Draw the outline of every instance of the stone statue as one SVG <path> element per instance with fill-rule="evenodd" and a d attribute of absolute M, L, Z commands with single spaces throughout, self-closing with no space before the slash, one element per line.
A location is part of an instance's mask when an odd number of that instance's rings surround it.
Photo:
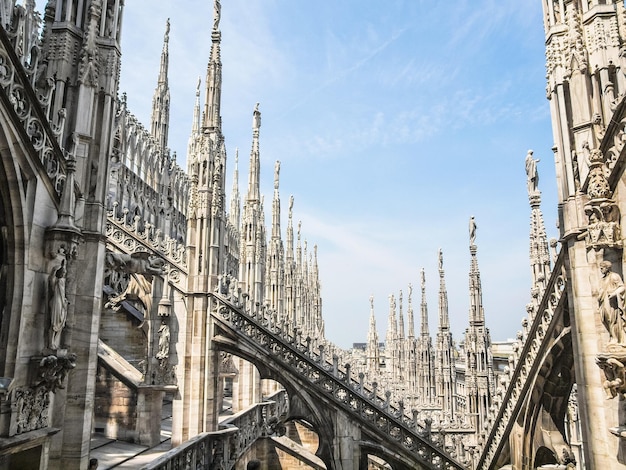
<path fill-rule="evenodd" d="M 49 302 L 50 320 L 51 324 L 50 333 L 50 349 L 55 350 L 59 349 L 61 345 L 61 335 L 66 323 L 67 315 L 66 282 L 66 275 L 65 258 L 60 263 L 53 268 L 48 277 L 48 285 L 50 296 Z"/>
<path fill-rule="evenodd" d="M 475 243 L 476 235 L 476 231 L 477 227 L 474 216 L 471 216 L 470 219 L 469 224 L 469 228 L 470 246 L 473 246 Z"/>
<path fill-rule="evenodd" d="M 152 303 L 152 275 L 163 275 L 164 269 L 165 261 L 157 256 L 152 255 L 146 252 L 136 252 L 131 254 L 127 254 L 107 252 L 105 259 L 106 268 L 112 271 L 116 271 L 130 274 L 129 282 L 124 292 L 116 296 L 111 297 L 105 305 L 105 308 L 110 308 L 115 311 L 119 311 L 122 302 L 128 299 L 139 300 L 145 309 L 145 316 L 148 317 L 151 311 Z"/>
<path fill-rule="evenodd" d="M 42 358 L 39 364 L 38 378 L 36 384 L 37 387 L 43 386 L 46 391 L 50 391 L 54 392 L 58 389 L 63 389 L 66 376 L 70 371 L 76 367 L 77 354 L 71 353 L 70 354 L 58 356 L 53 355 L 49 355 Z"/>
<path fill-rule="evenodd" d="M 606 358 L 601 358 L 598 362 L 599 367 L 602 369 L 606 378 L 602 384 L 607 399 L 615 398 L 617 395 L 625 392 L 624 387 L 626 383 L 626 372 L 624 364 L 614 357 L 610 357 Z"/>
<path fill-rule="evenodd" d="M 163 273 L 165 263 L 163 259 L 145 252 L 137 252 L 129 254 L 106 252 L 105 263 L 107 268 L 121 272 L 138 274 L 159 275 Z"/>
<path fill-rule="evenodd" d="M 438 254 L 439 269 L 440 271 L 443 270 L 443 255 L 442 250 L 440 247 Z M 471 233 L 471 225 L 470 227 L 470 235 Z M 474 230 L 475 232 L 475 227 Z"/>
<path fill-rule="evenodd" d="M 527 177 L 527 186 L 529 195 L 534 194 L 538 189 L 538 181 L 539 181 L 537 169 L 537 163 L 541 160 L 537 159 L 533 159 L 533 150 L 528 150 L 525 161 L 525 165 Z"/>
<path fill-rule="evenodd" d="M 221 17 L 221 7 L 220 0 L 215 0 L 214 7 L 214 15 L 213 30 L 218 30 Z"/>
<path fill-rule="evenodd" d="M 626 340 L 624 312 L 624 301 L 625 291 L 624 284 L 620 275 L 611 270 L 612 264 L 609 260 L 600 262 L 600 269 L 602 276 L 600 290 L 598 294 L 598 312 L 603 323 L 609 334 L 609 344 L 617 344 L 626 347 L 625 338 Z"/>
<path fill-rule="evenodd" d="M 372 295 L 370 295 L 369 299 L 370 303 L 370 307 L 372 311 L 374 308 L 374 296 Z"/>
<path fill-rule="evenodd" d="M 260 129 L 261 125 L 261 114 L 259 110 L 259 103 L 257 102 L 255 106 L 255 108 L 253 112 L 253 130 L 257 130 Z"/>
<path fill-rule="evenodd" d="M 115 311 L 119 311 L 121 307 L 122 302 L 128 300 L 138 300 L 143 306 L 145 310 L 144 314 L 146 318 L 149 317 L 152 307 L 152 278 L 148 279 L 143 275 L 132 273 L 130 277 L 130 280 L 125 290 L 119 295 L 111 297 L 105 305 L 105 308 L 110 308 Z"/>
<path fill-rule="evenodd" d="M 275 163 L 274 180 L 274 188 L 278 190 L 279 184 L 280 164 L 280 161 L 276 161 Z"/>
<path fill-rule="evenodd" d="M 170 328 L 163 319 L 159 328 L 158 333 L 159 338 L 158 343 L 159 348 L 157 353 L 155 357 L 160 360 L 165 359 L 169 357 L 170 335 Z"/>

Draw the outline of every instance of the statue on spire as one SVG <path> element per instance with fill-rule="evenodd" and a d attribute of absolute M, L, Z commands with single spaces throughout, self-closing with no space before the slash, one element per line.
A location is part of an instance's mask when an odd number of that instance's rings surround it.
<path fill-rule="evenodd" d="M 474 216 L 471 216 L 470 219 L 469 224 L 469 228 L 470 246 L 473 246 L 475 243 L 476 235 L 476 231 L 477 227 Z"/>
<path fill-rule="evenodd" d="M 527 177 L 527 186 L 529 195 L 532 195 L 538 191 L 538 183 L 539 179 L 537 169 L 537 163 L 541 160 L 533 158 L 533 150 L 528 150 L 525 160 L 525 166 Z"/>
<path fill-rule="evenodd" d="M 277 160 L 275 163 L 274 180 L 274 188 L 277 189 L 279 188 L 279 181 L 280 165 L 280 161 Z"/>
<path fill-rule="evenodd" d="M 167 43 L 169 42 L 170 24 L 170 20 L 168 17 L 166 24 L 166 29 L 164 37 L 164 42 Z"/>
<path fill-rule="evenodd" d="M 253 112 L 253 130 L 259 130 L 261 126 L 261 114 L 259 110 L 259 103 L 257 102 L 255 106 L 255 108 Z"/>
<path fill-rule="evenodd" d="M 214 14 L 213 31 L 217 31 L 219 27 L 219 23 L 221 18 L 221 7 L 220 0 L 215 0 L 214 5 Z"/>
<path fill-rule="evenodd" d="M 442 250 L 440 247 L 438 255 L 439 266 L 439 269 L 440 271 L 443 270 L 443 257 Z M 471 229 L 470 230 L 471 232 Z"/>

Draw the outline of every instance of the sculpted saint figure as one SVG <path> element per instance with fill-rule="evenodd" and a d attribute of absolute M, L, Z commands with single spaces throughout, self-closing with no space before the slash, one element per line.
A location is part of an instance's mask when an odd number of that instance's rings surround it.
<path fill-rule="evenodd" d="M 261 125 L 261 114 L 259 110 L 259 103 L 257 102 L 255 106 L 255 108 L 253 112 L 253 129 L 260 129 Z"/>
<path fill-rule="evenodd" d="M 624 284 L 621 277 L 618 273 L 611 271 L 612 262 L 606 261 L 600 262 L 600 270 L 602 274 L 602 278 L 600 288 L 598 295 L 598 310 L 602 322 L 609 333 L 609 344 L 613 344 L 626 345 L 624 301 L 625 291 Z"/>
<path fill-rule="evenodd" d="M 214 7 L 214 18 L 213 29 L 216 30 L 219 28 L 219 25 L 221 17 L 221 7 L 220 0 L 215 0 Z"/>
<path fill-rule="evenodd" d="M 50 344 L 50 349 L 56 350 L 60 348 L 61 342 L 61 334 L 65 326 L 67 315 L 67 300 L 65 295 L 66 287 L 66 273 L 65 262 L 53 269 L 48 278 L 49 288 L 51 295 L 49 306 L 51 319 Z"/>
<path fill-rule="evenodd" d="M 469 227 L 470 245 L 474 245 L 476 237 L 476 231 L 477 227 L 474 216 L 471 216 L 469 223 Z"/>
<path fill-rule="evenodd" d="M 274 180 L 274 188 L 278 190 L 279 184 L 280 165 L 280 161 L 276 161 L 275 163 Z"/>
<path fill-rule="evenodd" d="M 158 343 L 159 349 L 156 355 L 156 359 L 164 359 L 169 357 L 170 334 L 170 330 L 168 326 L 163 319 L 158 331 L 159 338 Z"/>
<path fill-rule="evenodd" d="M 527 185 L 529 194 L 532 194 L 536 192 L 538 188 L 538 181 L 539 179 L 537 169 L 537 163 L 541 160 L 537 159 L 533 159 L 533 150 L 528 150 L 525 161 L 525 165 L 527 176 Z"/>

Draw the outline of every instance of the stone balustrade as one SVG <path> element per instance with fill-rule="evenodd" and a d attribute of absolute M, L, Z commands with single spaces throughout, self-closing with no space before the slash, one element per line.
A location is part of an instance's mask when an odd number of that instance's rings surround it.
<path fill-rule="evenodd" d="M 130 253 L 147 249 L 152 250 L 167 261 L 166 271 L 170 281 L 174 284 L 183 285 L 188 273 L 187 261 L 185 247 L 174 239 L 164 235 L 148 223 L 140 225 L 137 216 L 132 223 L 127 223 L 127 218 L 123 215 L 119 219 L 115 215 L 115 210 L 107 212 L 106 236 L 109 242 L 118 248 L 121 252 Z"/>
<path fill-rule="evenodd" d="M 187 468 L 213 468 L 215 464 L 220 464 L 214 468 L 229 470 L 234 469 L 237 461 L 250 447 L 256 440 L 277 434 L 276 424 L 287 414 L 289 405 L 286 391 L 279 391 L 262 403 L 256 404 L 247 409 L 242 411 L 223 421 L 220 425 L 221 429 L 215 432 L 202 433 L 192 438 L 178 447 L 172 449 L 157 459 L 142 468 L 145 470 L 169 470 Z"/>
<path fill-rule="evenodd" d="M 257 303 L 250 302 L 248 296 L 235 287 L 239 284 L 232 278 L 222 277 L 218 286 L 218 293 L 212 294 L 215 300 L 214 317 L 222 320 L 232 329 L 243 335 L 261 349 L 271 352 L 273 357 L 284 370 L 296 371 L 299 379 L 307 381 L 310 389 L 336 404 L 366 428 L 373 429 L 385 442 L 385 446 L 395 446 L 409 452 L 418 461 L 428 465 L 432 468 L 451 469 L 463 469 L 465 464 L 456 461 L 455 456 L 443 452 L 444 436 L 438 433 L 432 433 L 429 426 L 420 426 L 415 412 L 410 417 L 402 402 L 394 406 L 391 399 L 391 392 L 379 390 L 377 383 L 365 384 L 362 375 L 353 374 L 349 364 L 340 365 L 338 355 L 329 357 L 323 344 L 314 349 L 310 338 L 300 338 L 297 329 L 284 328 L 283 324 L 277 321 L 273 311 Z"/>

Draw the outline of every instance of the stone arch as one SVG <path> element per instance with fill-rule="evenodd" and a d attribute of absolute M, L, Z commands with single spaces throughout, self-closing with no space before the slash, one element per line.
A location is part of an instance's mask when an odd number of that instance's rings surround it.
<path fill-rule="evenodd" d="M 0 375 L 14 378 L 19 332 L 21 327 L 26 269 L 28 264 L 29 236 L 30 231 L 28 224 L 32 221 L 35 190 L 35 170 L 27 149 L 23 145 L 21 135 L 12 118 L 13 114 L 12 110 L 5 108 L 0 100 L 0 278 L 3 292 L 0 301 Z"/>
<path fill-rule="evenodd" d="M 416 463 L 413 461 L 408 461 L 401 456 L 393 452 L 392 452 L 383 445 L 373 440 L 362 440 L 360 443 L 360 447 L 362 452 L 361 465 L 362 468 L 367 468 L 367 464 L 368 456 L 371 455 L 375 456 L 382 460 L 394 470 L 419 470 L 425 467 L 415 467 Z"/>
<path fill-rule="evenodd" d="M 272 379 L 282 384 L 289 397 L 289 415 L 286 420 L 302 420 L 308 422 L 319 436 L 319 444 L 316 455 L 326 464 L 327 468 L 341 468 L 341 464 L 335 461 L 333 454 L 333 441 L 335 434 L 335 428 L 331 414 L 328 409 L 320 401 L 318 397 L 310 394 L 302 381 L 298 380 L 297 374 L 293 374 L 277 365 L 269 353 L 254 349 L 242 342 L 225 338 L 218 333 L 218 337 L 213 339 L 213 344 L 217 349 L 237 356 L 253 364 L 258 370 L 262 379 Z"/>
<path fill-rule="evenodd" d="M 517 422 L 523 423 L 524 437 L 522 455 L 526 456 L 535 466 L 555 462 L 560 463 L 564 451 L 569 452 L 569 446 L 565 439 L 565 421 L 570 393 L 575 382 L 574 361 L 571 339 L 571 333 L 569 328 L 565 328 L 551 341 L 551 345 L 545 353 L 538 373 L 534 379 L 531 389 L 533 393 L 526 402 L 525 416 Z"/>

